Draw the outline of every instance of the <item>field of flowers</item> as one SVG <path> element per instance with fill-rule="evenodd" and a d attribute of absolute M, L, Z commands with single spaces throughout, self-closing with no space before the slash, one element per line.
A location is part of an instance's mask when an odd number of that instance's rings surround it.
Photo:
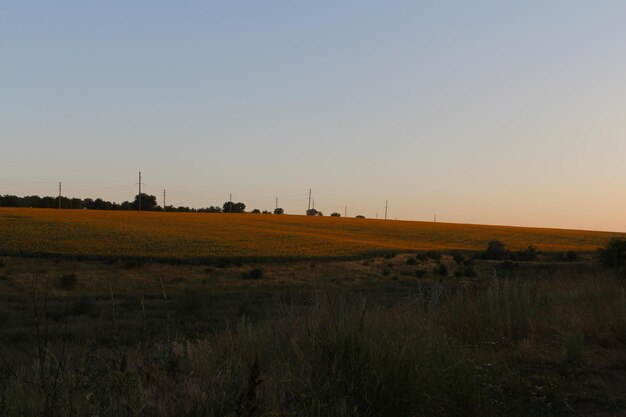
<path fill-rule="evenodd" d="M 0 208 L 0 253 L 11 254 L 65 255 L 91 257 L 136 257 L 189 260 L 226 257 L 288 259 L 311 257 L 350 257 L 390 251 L 443 250 L 455 249 L 468 250 L 484 249 L 489 240 L 501 240 L 511 249 L 521 249 L 531 245 L 543 251 L 592 251 L 601 246 L 618 233 L 424 222 L 280 215 L 133 212 L 7 208 Z"/>

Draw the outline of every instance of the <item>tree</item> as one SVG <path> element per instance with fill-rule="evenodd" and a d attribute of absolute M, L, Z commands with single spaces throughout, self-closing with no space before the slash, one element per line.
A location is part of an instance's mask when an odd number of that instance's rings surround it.
<path fill-rule="evenodd" d="M 230 201 L 223 203 L 223 206 L 222 211 L 225 213 L 244 213 L 246 205 L 244 203 L 240 202 L 234 203 Z"/>
<path fill-rule="evenodd" d="M 363 219 L 366 217 L 362 215 L 357 215 L 356 218 Z"/>
<path fill-rule="evenodd" d="M 507 250 L 505 244 L 500 241 L 495 240 L 489 242 L 487 248 L 485 252 L 485 259 L 500 260 L 505 258 L 507 254 Z"/>
<path fill-rule="evenodd" d="M 255 214 L 259 214 L 262 212 L 258 209 L 254 209 L 250 212 L 252 213 Z"/>
<path fill-rule="evenodd" d="M 338 213 L 336 212 L 334 212 L 329 216 L 334 217 L 340 217 L 342 216 Z"/>
<path fill-rule="evenodd" d="M 601 263 L 605 266 L 613 268 L 626 268 L 626 239 L 620 238 L 612 238 L 605 248 L 598 249 Z"/>
<path fill-rule="evenodd" d="M 157 201 L 156 196 L 143 193 L 141 193 L 141 211 L 153 211 L 157 206 Z M 140 195 L 139 194 L 135 196 L 135 199 L 132 204 L 132 210 L 138 210 L 139 208 Z"/>
<path fill-rule="evenodd" d="M 309 216 L 323 216 L 323 214 L 322 212 L 312 208 L 306 211 L 306 215 Z"/>
<path fill-rule="evenodd" d="M 285 214 L 284 213 L 284 209 L 282 208 L 276 208 L 273 213 L 279 215 Z"/>

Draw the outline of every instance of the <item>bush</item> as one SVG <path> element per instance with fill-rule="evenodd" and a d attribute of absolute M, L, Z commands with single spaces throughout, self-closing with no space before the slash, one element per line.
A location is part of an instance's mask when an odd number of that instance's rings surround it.
<path fill-rule="evenodd" d="M 406 264 L 409 265 L 415 265 L 417 264 L 417 260 L 414 258 L 409 258 L 406 260 Z"/>
<path fill-rule="evenodd" d="M 507 252 L 505 244 L 500 241 L 495 240 L 489 242 L 486 250 L 484 254 L 484 259 L 495 260 L 502 260 L 507 256 Z"/>
<path fill-rule="evenodd" d="M 74 288 L 77 282 L 77 278 L 75 274 L 67 274 L 62 276 L 59 280 L 58 285 L 59 288 L 65 290 L 70 290 Z"/>
<path fill-rule="evenodd" d="M 260 210 L 255 208 L 256 209 L 254 209 L 250 212 L 253 214 L 260 214 L 261 212 Z"/>
<path fill-rule="evenodd" d="M 620 238 L 612 238 L 605 248 L 598 249 L 599 254 L 601 263 L 605 266 L 611 268 L 624 268 L 626 265 L 626 239 Z"/>
<path fill-rule="evenodd" d="M 354 218 L 363 219 L 366 217 L 362 215 L 358 215 Z"/>
<path fill-rule="evenodd" d="M 417 278 L 421 278 L 425 276 L 427 272 L 428 271 L 421 269 L 419 269 L 415 271 L 415 275 Z"/>
<path fill-rule="evenodd" d="M 340 217 L 342 216 L 338 213 L 336 212 L 334 212 L 329 216 L 334 217 Z"/>
<path fill-rule="evenodd" d="M 273 213 L 273 214 L 280 215 L 284 214 L 284 209 L 282 208 L 276 208 Z"/>
<path fill-rule="evenodd" d="M 416 259 L 420 261 L 426 261 L 428 258 L 426 254 L 424 253 L 420 253 L 416 254 Z"/>
<path fill-rule="evenodd" d="M 537 260 L 539 252 L 533 247 L 529 246 L 526 250 L 522 250 L 517 252 L 515 258 L 516 260 L 521 261 L 533 261 Z"/>
<path fill-rule="evenodd" d="M 455 262 L 455 263 L 459 265 L 465 261 L 465 256 L 461 253 L 457 251 L 453 252 L 451 254 Z"/>

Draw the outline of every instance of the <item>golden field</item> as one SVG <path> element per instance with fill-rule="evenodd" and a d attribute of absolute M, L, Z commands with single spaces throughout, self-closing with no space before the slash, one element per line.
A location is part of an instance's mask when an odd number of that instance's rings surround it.
<path fill-rule="evenodd" d="M 385 251 L 447 250 L 483 250 L 489 240 L 500 240 L 513 250 L 525 248 L 530 245 L 544 251 L 592 251 L 605 244 L 612 237 L 625 235 L 617 233 L 569 230 L 423 222 L 283 215 L 143 212 L 0 208 L 0 252 L 7 254 L 50 254 L 104 257 L 108 256 L 188 259 L 227 257 L 282 258 L 317 257 L 343 257 L 364 255 Z"/>

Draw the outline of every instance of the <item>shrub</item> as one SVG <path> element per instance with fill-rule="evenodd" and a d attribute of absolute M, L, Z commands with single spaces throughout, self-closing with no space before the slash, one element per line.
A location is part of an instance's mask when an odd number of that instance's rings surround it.
<path fill-rule="evenodd" d="M 415 271 L 415 275 L 417 278 L 421 278 L 425 276 L 427 272 L 428 271 L 421 269 L 419 269 Z"/>
<path fill-rule="evenodd" d="M 459 265 L 464 262 L 465 258 L 465 256 L 461 253 L 457 251 L 453 252 L 451 254 L 456 264 L 460 264 Z"/>
<path fill-rule="evenodd" d="M 258 209 L 254 209 L 250 212 L 253 214 L 259 214 L 262 212 Z"/>
<path fill-rule="evenodd" d="M 75 274 L 64 274 L 59 280 L 58 284 L 59 288 L 63 289 L 64 290 L 70 290 L 74 288 L 77 282 L 77 278 Z"/>
<path fill-rule="evenodd" d="M 284 214 L 284 209 L 282 208 L 276 208 L 273 213 L 273 214 L 280 215 Z"/>
<path fill-rule="evenodd" d="M 415 265 L 417 264 L 417 260 L 414 258 L 409 258 L 406 260 L 406 264 L 409 265 Z"/>
<path fill-rule="evenodd" d="M 626 239 L 620 238 L 612 238 L 605 248 L 598 249 L 599 254 L 601 263 L 606 267 L 615 268 L 624 268 L 626 265 Z"/>
<path fill-rule="evenodd" d="M 356 218 L 363 219 L 366 217 L 362 215 L 357 215 Z"/>
<path fill-rule="evenodd" d="M 426 261 L 428 258 L 426 254 L 424 253 L 420 253 L 416 254 L 416 259 L 420 261 Z"/>
<path fill-rule="evenodd" d="M 525 250 L 517 251 L 516 255 L 516 259 L 520 261 L 533 261 L 537 260 L 538 256 L 538 252 L 534 247 L 530 246 Z"/>
<path fill-rule="evenodd" d="M 495 240 L 489 242 L 486 250 L 484 254 L 484 259 L 497 260 L 501 260 L 505 258 L 507 254 L 506 245 L 500 241 Z"/>
<path fill-rule="evenodd" d="M 342 216 L 338 213 L 336 212 L 334 212 L 329 216 L 334 217 L 340 217 Z"/>
<path fill-rule="evenodd" d="M 383 276 L 389 276 L 391 272 L 390 269 L 386 268 L 383 268 L 382 272 Z"/>

